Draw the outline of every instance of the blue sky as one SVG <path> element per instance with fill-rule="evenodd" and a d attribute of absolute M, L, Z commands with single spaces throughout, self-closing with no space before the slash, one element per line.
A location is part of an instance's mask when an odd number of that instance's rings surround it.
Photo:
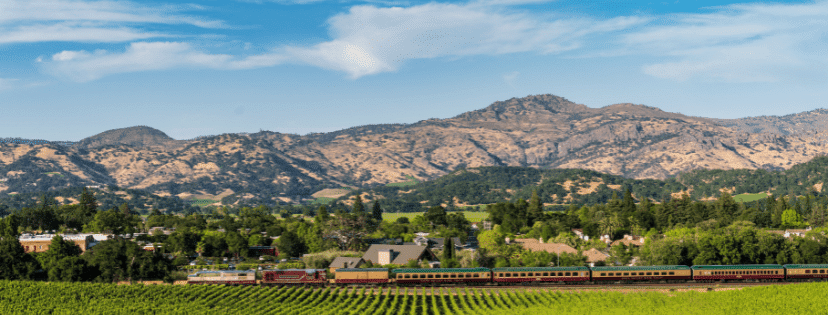
<path fill-rule="evenodd" d="M 140 125 L 155 127 L 178 139 L 230 132 L 255 132 L 262 130 L 301 134 L 331 131 L 366 124 L 411 123 L 430 118 L 447 118 L 509 98 L 550 93 L 594 108 L 619 103 L 643 104 L 689 115 L 722 118 L 787 114 L 823 108 L 828 95 L 828 1 L 737 2 L 733 1 L 655 1 L 483 0 L 440 2 L 380 0 L 354 1 L 286 0 L 161 2 L 155 1 L 3 0 L 0 5 L 0 137 L 74 141 L 111 129 Z"/>

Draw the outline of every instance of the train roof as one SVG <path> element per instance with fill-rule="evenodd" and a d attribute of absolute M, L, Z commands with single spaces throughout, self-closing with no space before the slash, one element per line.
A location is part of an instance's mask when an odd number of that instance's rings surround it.
<path fill-rule="evenodd" d="M 692 269 L 697 270 L 730 270 L 753 269 L 783 269 L 783 266 L 776 264 L 752 264 L 748 265 L 698 265 L 692 266 Z"/>
<path fill-rule="evenodd" d="M 340 269 L 335 269 L 336 272 L 371 272 L 384 271 L 388 271 L 388 269 L 386 268 L 338 268 Z"/>
<path fill-rule="evenodd" d="M 657 266 L 606 266 L 592 267 L 591 269 L 594 271 L 611 271 L 640 270 L 689 270 L 690 267 L 683 265 L 661 265 Z"/>
<path fill-rule="evenodd" d="M 585 271 L 590 269 L 584 266 L 573 266 L 571 267 L 512 267 L 494 268 L 490 270 L 495 271 L 502 271 L 506 272 L 523 271 L 528 271 L 532 272 L 539 271 Z"/>
<path fill-rule="evenodd" d="M 828 264 L 787 264 L 782 266 L 785 268 L 790 269 L 800 269 L 821 268 L 828 268 Z"/>
<path fill-rule="evenodd" d="M 471 273 L 484 272 L 488 272 L 491 270 L 487 268 L 425 268 L 421 269 L 417 268 L 402 268 L 398 269 L 394 269 L 393 272 L 396 273 L 458 273 L 467 272 Z"/>

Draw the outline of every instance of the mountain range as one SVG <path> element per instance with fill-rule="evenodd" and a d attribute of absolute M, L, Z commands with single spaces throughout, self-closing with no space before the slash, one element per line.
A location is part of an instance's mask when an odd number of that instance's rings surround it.
<path fill-rule="evenodd" d="M 366 125 L 328 133 L 301 135 L 265 131 L 251 134 L 227 134 L 177 141 L 157 129 L 141 126 L 106 131 L 67 146 L 50 143 L 0 142 L 0 193 L 26 193 L 82 185 L 105 185 L 144 190 L 162 196 L 232 201 L 261 200 L 272 202 L 298 202 L 326 188 L 378 186 L 415 179 L 421 181 L 435 179 L 459 169 L 490 166 L 531 167 L 541 169 L 584 169 L 635 179 L 664 179 L 699 169 L 749 169 L 784 170 L 827 153 L 826 138 L 828 110 L 822 109 L 779 117 L 767 116 L 732 119 L 720 119 L 688 116 L 642 105 L 620 104 L 591 108 L 548 93 L 496 102 L 484 108 L 445 119 L 430 119 L 411 124 Z"/>

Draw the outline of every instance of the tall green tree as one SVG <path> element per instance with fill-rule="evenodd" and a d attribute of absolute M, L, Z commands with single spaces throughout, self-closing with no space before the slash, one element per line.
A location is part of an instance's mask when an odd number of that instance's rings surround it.
<path fill-rule="evenodd" d="M 804 226 L 806 224 L 802 221 L 802 217 L 797 211 L 793 209 L 788 209 L 783 212 L 781 219 L 781 227 L 786 229 L 791 228 L 799 228 Z"/>
<path fill-rule="evenodd" d="M 736 216 L 738 207 L 736 203 L 732 197 L 728 192 L 722 192 L 721 195 L 716 204 L 716 210 L 717 218 L 722 226 L 728 225 L 732 222 L 732 218 Z"/>
<path fill-rule="evenodd" d="M 0 238 L 0 279 L 8 280 L 29 279 L 33 273 L 37 268 L 37 263 L 24 249 L 16 237 L 4 236 Z"/>
<path fill-rule="evenodd" d="M 361 196 L 357 194 L 354 199 L 353 205 L 352 206 L 353 210 L 352 211 L 355 215 L 359 215 L 360 216 L 365 214 L 365 209 Z"/>
<path fill-rule="evenodd" d="M 378 200 L 374 200 L 372 208 L 372 217 L 375 222 L 376 222 L 377 226 L 382 222 L 383 218 L 382 219 L 382 214 L 383 212 L 381 208 Z"/>
<path fill-rule="evenodd" d="M 78 246 L 73 242 L 65 240 L 60 235 L 56 235 L 52 239 L 48 250 L 37 255 L 37 259 L 42 267 L 47 271 L 57 264 L 57 262 L 64 258 L 68 257 L 79 256 L 82 252 L 79 246 Z"/>
<path fill-rule="evenodd" d="M 307 249 L 305 245 L 296 233 L 292 231 L 286 231 L 279 237 L 277 247 L 281 255 L 283 254 L 288 257 L 301 257 L 301 255 L 305 253 Z"/>
<path fill-rule="evenodd" d="M 318 208 L 317 213 L 314 220 L 316 222 L 323 223 L 331 218 L 327 210 L 326 206 L 323 205 Z"/>
<path fill-rule="evenodd" d="M 435 226 L 443 226 L 447 224 L 447 214 L 445 210 L 442 206 L 437 205 L 430 208 L 423 215 L 426 220 Z"/>
<path fill-rule="evenodd" d="M 97 212 L 98 204 L 96 198 L 92 193 L 88 192 L 87 188 L 85 186 L 80 197 L 79 203 L 81 207 L 82 213 L 95 215 L 93 214 Z"/>
<path fill-rule="evenodd" d="M 537 193 L 537 189 L 534 189 L 528 203 L 527 215 L 528 217 L 528 225 L 533 226 L 535 222 L 543 220 L 543 207 L 541 203 L 540 199 Z"/>
<path fill-rule="evenodd" d="M 135 242 L 121 238 L 117 238 L 100 242 L 82 255 L 90 265 L 97 269 L 96 280 L 100 282 L 110 282 L 152 279 L 162 279 L 166 281 L 170 280 L 169 276 L 173 267 L 171 262 L 158 253 L 144 250 Z"/>

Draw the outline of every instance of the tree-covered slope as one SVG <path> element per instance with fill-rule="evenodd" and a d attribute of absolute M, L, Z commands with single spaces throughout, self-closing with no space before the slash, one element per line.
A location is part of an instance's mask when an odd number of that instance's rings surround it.
<path fill-rule="evenodd" d="M 823 194 L 822 185 L 828 181 L 828 157 L 818 157 L 806 163 L 800 164 L 783 171 L 749 170 L 700 170 L 688 172 L 666 180 L 637 180 L 588 170 L 574 169 L 541 169 L 518 167 L 482 167 L 459 170 L 431 181 L 426 181 L 408 186 L 386 186 L 354 191 L 338 200 L 347 200 L 356 194 L 366 195 L 369 200 L 378 198 L 387 211 L 396 212 L 418 211 L 434 205 L 455 206 L 478 205 L 529 198 L 533 190 L 537 190 L 542 202 L 546 204 L 587 204 L 606 203 L 615 192 L 619 194 L 628 188 L 637 200 L 645 197 L 658 202 L 686 193 L 696 200 L 718 197 L 723 190 L 734 194 L 766 192 L 781 195 Z"/>

